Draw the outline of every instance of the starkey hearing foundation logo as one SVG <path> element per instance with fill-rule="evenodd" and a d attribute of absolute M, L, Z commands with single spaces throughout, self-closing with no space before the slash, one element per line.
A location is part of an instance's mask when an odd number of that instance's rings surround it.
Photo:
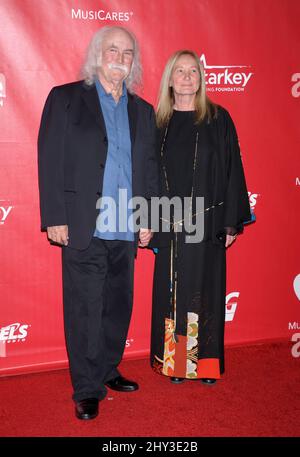
<path fill-rule="evenodd" d="M 5 224 L 10 213 L 11 213 L 13 206 L 9 204 L 10 203 L 6 200 L 0 200 L 0 226 Z"/>
<path fill-rule="evenodd" d="M 205 78 L 206 84 L 206 88 L 208 92 L 244 92 L 250 80 L 254 74 L 250 69 L 253 68 L 249 65 L 207 65 L 205 54 L 202 54 L 199 60 L 202 64 L 204 68 Z"/>
<path fill-rule="evenodd" d="M 71 8 L 71 18 L 77 20 L 93 20 L 119 22 L 129 22 L 133 15 L 133 11 L 115 11 L 103 9 L 94 10 L 90 10 L 78 8 L 79 9 Z"/>
<path fill-rule="evenodd" d="M 1 108 L 4 104 L 4 100 L 6 97 L 6 80 L 4 74 L 0 73 L 0 106 Z"/>
<path fill-rule="evenodd" d="M 300 73 L 298 72 L 299 73 L 294 73 L 291 78 L 291 80 L 294 84 L 292 85 L 291 92 L 292 96 L 296 98 L 300 97 Z"/>

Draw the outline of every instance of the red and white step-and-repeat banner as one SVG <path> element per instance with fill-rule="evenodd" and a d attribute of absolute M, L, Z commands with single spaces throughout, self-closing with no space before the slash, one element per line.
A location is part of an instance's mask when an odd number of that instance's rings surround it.
<path fill-rule="evenodd" d="M 79 79 L 79 71 L 89 40 L 97 29 L 105 25 L 122 25 L 131 29 L 140 41 L 144 73 L 144 84 L 141 95 L 155 106 L 161 74 L 169 55 L 180 48 L 195 49 L 205 67 L 207 87 L 211 99 L 227 108 L 235 121 L 239 137 L 251 205 L 257 220 L 245 228 L 245 232 L 228 251 L 228 272 L 226 313 L 226 344 L 244 344 L 267 340 L 288 339 L 292 342 L 287 356 L 300 357 L 300 250 L 299 246 L 300 142 L 300 32 L 300 0 L 109 0 L 0 0 L 0 327 L 0 375 L 46 370 L 67 365 L 63 330 L 60 255 L 60 248 L 50 246 L 44 234 L 40 232 L 36 142 L 41 113 L 47 94 L 53 86 Z M 151 251 L 140 250 L 136 264 L 134 311 L 124 356 L 131 357 L 146 355 L 149 350 L 151 311 L 151 296 L 154 256 Z"/>

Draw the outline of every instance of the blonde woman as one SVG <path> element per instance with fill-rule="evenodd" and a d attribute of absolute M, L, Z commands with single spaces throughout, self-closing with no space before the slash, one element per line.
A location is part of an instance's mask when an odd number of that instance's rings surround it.
<path fill-rule="evenodd" d="M 243 230 L 243 223 L 251 219 L 248 197 L 235 126 L 228 112 L 223 108 L 212 103 L 206 94 L 204 73 L 196 53 L 189 50 L 175 52 L 168 61 L 162 76 L 157 113 L 161 190 L 161 195 L 171 198 L 178 197 L 182 203 L 182 212 L 174 211 L 170 213 L 170 221 L 165 221 L 170 228 L 169 232 L 155 234 L 150 246 L 158 248 L 155 261 L 151 349 L 151 364 L 156 372 L 170 377 L 172 383 L 180 383 L 187 379 L 198 379 L 207 385 L 213 385 L 224 371 L 224 345 L 226 250 Z M 186 222 L 188 218 L 196 225 L 198 217 L 203 224 L 203 239 L 192 243 L 187 236 Z M 198 197 L 204 197 L 204 203 L 200 210 L 197 201 Z M 191 204 L 184 206 L 185 198 Z"/>

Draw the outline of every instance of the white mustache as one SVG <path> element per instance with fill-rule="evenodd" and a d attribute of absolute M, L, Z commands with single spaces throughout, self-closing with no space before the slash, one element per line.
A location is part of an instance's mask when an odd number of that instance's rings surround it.
<path fill-rule="evenodd" d="M 108 64 L 109 69 L 117 69 L 121 71 L 122 71 L 127 74 L 129 71 L 127 66 L 125 65 L 120 64 L 116 63 L 112 63 Z"/>

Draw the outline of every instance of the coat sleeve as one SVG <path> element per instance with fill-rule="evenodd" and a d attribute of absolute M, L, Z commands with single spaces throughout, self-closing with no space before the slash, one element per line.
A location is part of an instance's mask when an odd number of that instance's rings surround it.
<path fill-rule="evenodd" d="M 62 95 L 57 88 L 53 88 L 48 96 L 43 110 L 38 137 L 38 169 L 39 185 L 40 203 L 41 225 L 43 230 L 50 226 L 62 225 L 66 225 L 67 221 L 64 198 L 64 140 L 67 117 L 67 105 Z"/>
<path fill-rule="evenodd" d="M 153 108 L 151 106 L 150 115 L 150 120 L 151 138 L 153 139 L 153 143 L 152 147 L 148 156 L 147 165 L 147 192 L 149 197 L 155 197 L 159 195 L 159 179 L 158 164 L 156 150 L 156 126 L 155 113 Z"/>
<path fill-rule="evenodd" d="M 148 226 L 147 228 L 151 228 L 151 197 L 159 197 L 159 170 L 156 149 L 156 122 L 155 113 L 153 107 L 151 107 L 150 112 L 150 117 L 149 119 L 152 144 L 148 151 L 146 167 L 146 178 L 147 182 L 146 191 L 146 196 L 148 207 L 148 212 L 147 216 Z"/>
<path fill-rule="evenodd" d="M 223 125 L 224 129 L 225 159 L 226 184 L 224 216 L 224 232 L 227 234 L 234 235 L 243 231 L 243 223 L 248 221 L 251 219 L 251 215 L 248 195 L 238 139 L 235 126 L 228 112 L 224 109 L 224 121 Z"/>

